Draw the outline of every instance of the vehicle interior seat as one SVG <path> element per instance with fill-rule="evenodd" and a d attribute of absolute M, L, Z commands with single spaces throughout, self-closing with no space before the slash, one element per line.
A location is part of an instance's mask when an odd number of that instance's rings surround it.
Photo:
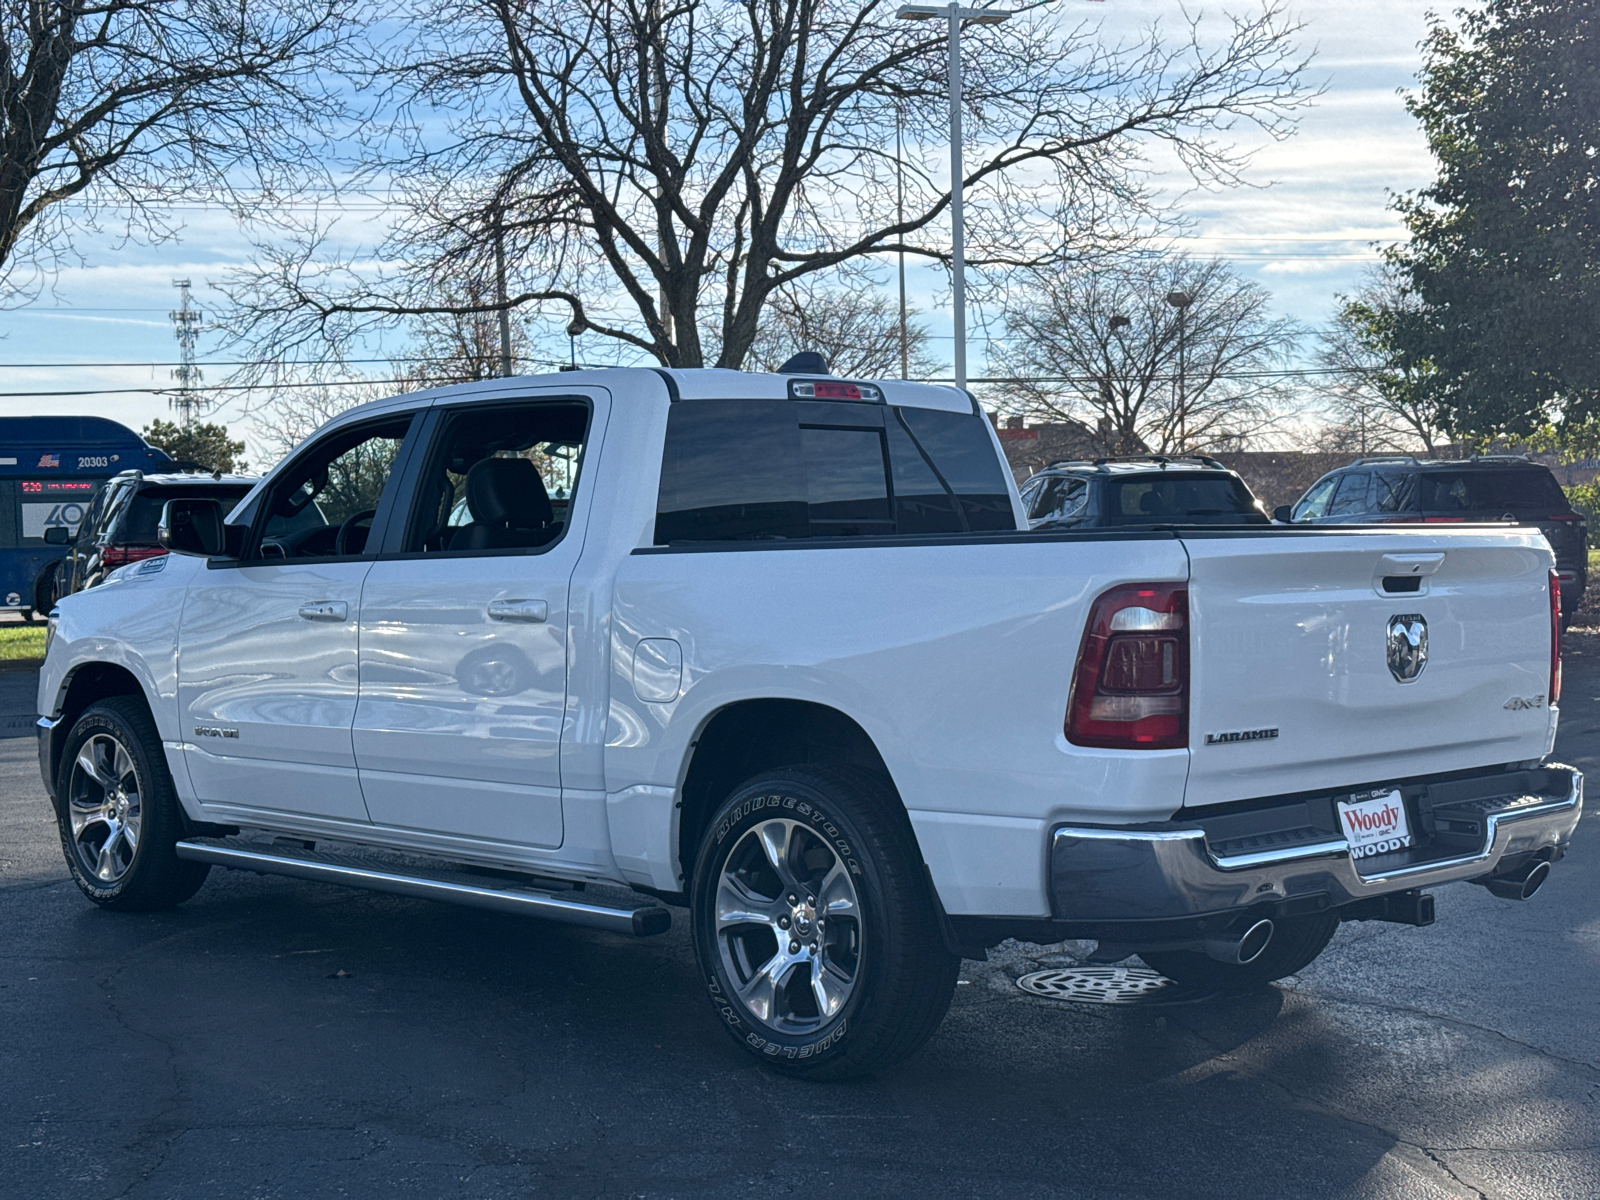
<path fill-rule="evenodd" d="M 450 550 L 470 550 L 535 547 L 552 541 L 559 532 L 551 502 L 537 467 L 529 459 L 489 457 L 473 465 L 466 475 L 465 494 L 472 521 L 451 535 Z"/>

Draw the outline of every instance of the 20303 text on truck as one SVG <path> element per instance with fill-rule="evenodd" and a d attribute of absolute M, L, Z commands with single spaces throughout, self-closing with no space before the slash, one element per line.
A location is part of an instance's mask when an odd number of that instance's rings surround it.
<path fill-rule="evenodd" d="M 993 428 L 966 393 L 940 386 L 730 372 L 621 369 L 508 379 L 406 395 L 351 410 L 311 437 L 225 517 L 217 500 L 172 500 L 159 536 L 172 553 L 125 567 L 58 606 L 40 682 L 40 758 L 72 876 L 104 908 L 147 909 L 187 900 L 216 865 L 453 900 L 644 935 L 667 928 L 670 906 L 687 907 L 701 975 L 718 1019 L 743 1047 L 779 1069 L 834 1079 L 870 1071 L 907 1056 L 933 1034 L 948 1007 L 960 961 L 1004 940 L 1098 939 L 1103 961 L 1136 954 L 1167 976 L 1210 989 L 1253 987 L 1308 965 L 1344 919 L 1432 922 L 1431 886 L 1465 879 L 1526 899 L 1564 852 L 1582 808 L 1580 773 L 1550 763 L 1560 691 L 1553 554 L 1538 529 L 1506 527 L 1134 528 L 1030 534 Z M 633 889 L 602 901 L 586 884 Z"/>

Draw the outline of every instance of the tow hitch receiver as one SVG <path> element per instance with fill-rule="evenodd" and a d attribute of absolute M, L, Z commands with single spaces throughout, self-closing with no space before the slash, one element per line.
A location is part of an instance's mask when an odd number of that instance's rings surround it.
<path fill-rule="evenodd" d="M 1373 920 L 1416 926 L 1428 926 L 1435 923 L 1435 901 L 1433 896 L 1417 888 L 1361 900 L 1342 908 L 1339 913 L 1344 921 Z"/>

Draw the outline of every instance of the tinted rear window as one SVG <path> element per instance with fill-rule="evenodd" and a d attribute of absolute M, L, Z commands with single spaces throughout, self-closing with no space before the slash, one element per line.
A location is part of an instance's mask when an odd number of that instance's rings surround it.
<path fill-rule="evenodd" d="M 778 401 L 685 400 L 673 404 L 668 417 L 655 539 L 657 544 L 685 541 L 956 533 L 1016 529 L 1004 473 L 982 416 L 855 404 Z"/>
<path fill-rule="evenodd" d="M 1211 475 L 1182 477 L 1147 476 L 1123 480 L 1113 480 L 1108 483 L 1108 515 L 1115 518 L 1145 522 L 1158 522 L 1169 518 L 1203 516 L 1260 515 L 1246 486 L 1239 480 L 1229 476 Z"/>
<path fill-rule="evenodd" d="M 221 501 L 224 515 L 251 489 L 246 485 L 218 485 L 213 487 L 191 489 L 187 488 L 145 491 L 135 495 L 128 505 L 120 522 L 110 530 L 111 540 L 120 543 L 155 543 L 161 513 L 167 501 L 174 499 L 209 498 Z"/>
<path fill-rule="evenodd" d="M 1419 479 L 1420 508 L 1425 512 L 1480 511 L 1513 511 L 1530 507 L 1563 513 L 1568 507 L 1564 494 L 1548 471 L 1538 468 L 1512 469 L 1478 469 L 1455 471 L 1424 472 Z"/>

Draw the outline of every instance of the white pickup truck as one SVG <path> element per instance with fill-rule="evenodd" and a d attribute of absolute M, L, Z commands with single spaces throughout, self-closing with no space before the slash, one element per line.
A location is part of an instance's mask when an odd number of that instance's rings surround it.
<path fill-rule="evenodd" d="M 97 905 L 137 910 L 185 901 L 215 865 L 478 904 L 641 935 L 662 931 L 682 905 L 714 1011 L 740 1044 L 779 1068 L 838 1079 L 905 1057 L 930 1037 L 947 1009 L 960 961 L 1004 940 L 1098 939 L 1102 961 L 1138 955 L 1163 974 L 1207 988 L 1251 987 L 1305 967 L 1346 919 L 1432 922 L 1431 886 L 1462 879 L 1526 899 L 1566 847 L 1581 812 L 1581 775 L 1545 762 L 1556 728 L 1560 654 L 1552 553 L 1537 530 L 1502 527 L 1158 528 L 1029 534 L 993 429 L 967 394 L 946 387 L 734 372 L 621 369 L 508 379 L 406 395 L 351 410 L 311 437 L 225 517 L 216 501 L 172 501 L 161 531 L 169 550 L 60 603 L 40 681 L 40 760 L 73 878 Z"/>

